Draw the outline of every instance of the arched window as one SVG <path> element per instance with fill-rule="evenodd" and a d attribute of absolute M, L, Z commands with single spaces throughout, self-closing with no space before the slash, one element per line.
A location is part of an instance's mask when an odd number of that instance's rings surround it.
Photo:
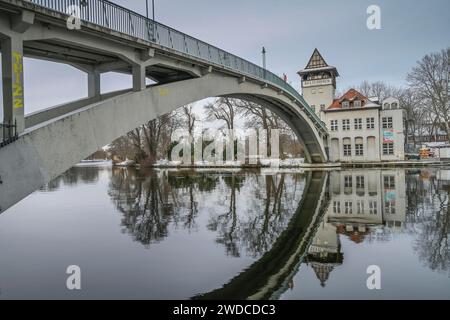
<path fill-rule="evenodd" d="M 384 103 L 384 108 L 385 110 L 389 110 L 390 108 L 390 104 L 388 103 Z"/>
<path fill-rule="evenodd" d="M 398 109 L 398 103 L 395 102 L 391 104 L 391 109 Z"/>

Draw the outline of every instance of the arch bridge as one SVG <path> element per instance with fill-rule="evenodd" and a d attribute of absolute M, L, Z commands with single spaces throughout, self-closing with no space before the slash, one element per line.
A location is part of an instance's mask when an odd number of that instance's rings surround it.
<path fill-rule="evenodd" d="M 271 110 L 287 122 L 294 131 L 305 149 L 306 161 L 312 163 L 324 163 L 328 161 L 327 128 L 296 90 L 273 73 L 241 58 L 106 0 L 0 0 L 0 42 L 2 57 L 2 79 L 4 120 L 0 130 L 0 213 L 77 163 L 124 134 L 157 117 L 170 112 L 181 106 L 210 97 L 233 97 L 253 101 Z M 25 114 L 24 87 L 24 57 L 47 60 L 70 65 L 87 73 L 88 96 L 82 99 L 29 114 Z M 132 75 L 132 89 L 102 94 L 100 88 L 101 74 L 113 71 Z M 155 84 L 147 85 L 147 79 L 153 80 Z"/>

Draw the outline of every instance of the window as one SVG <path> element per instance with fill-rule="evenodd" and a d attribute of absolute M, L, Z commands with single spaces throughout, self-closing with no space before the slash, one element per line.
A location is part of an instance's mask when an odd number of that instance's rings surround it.
<path fill-rule="evenodd" d="M 350 130 L 350 121 L 349 119 L 346 119 L 342 120 L 342 122 L 343 130 L 346 131 Z"/>
<path fill-rule="evenodd" d="M 394 144 L 392 143 L 383 143 L 383 155 L 394 155 Z"/>
<path fill-rule="evenodd" d="M 366 121 L 366 125 L 367 129 L 374 129 L 375 127 L 375 120 L 372 116 L 372 118 L 367 118 Z"/>
<path fill-rule="evenodd" d="M 319 93 L 323 93 L 324 92 L 322 88 L 319 88 L 318 92 L 319 90 Z"/>
<path fill-rule="evenodd" d="M 361 130 L 362 128 L 362 118 L 357 118 L 355 119 L 354 120 L 354 129 L 357 130 Z"/>
<path fill-rule="evenodd" d="M 385 201 L 385 213 L 388 214 L 395 214 L 396 212 L 396 207 L 395 209 L 396 204 L 395 200 L 387 200 L 389 201 Z"/>
<path fill-rule="evenodd" d="M 384 108 L 385 110 L 389 110 L 390 108 L 390 104 L 388 103 L 384 103 Z"/>
<path fill-rule="evenodd" d="M 347 188 L 352 188 L 352 176 L 345 176 L 344 179 L 344 187 Z"/>
<path fill-rule="evenodd" d="M 361 101 L 360 100 L 356 100 L 353 102 L 354 108 L 361 108 Z"/>
<path fill-rule="evenodd" d="M 351 144 L 344 144 L 343 147 L 344 156 L 349 157 L 352 155 L 351 152 Z"/>
<path fill-rule="evenodd" d="M 364 202 L 363 200 L 359 200 L 356 202 L 357 206 L 357 214 L 364 214 Z"/>
<path fill-rule="evenodd" d="M 391 109 L 394 109 L 392 110 L 397 109 L 398 109 L 398 103 L 395 103 L 395 102 L 391 104 Z"/>
<path fill-rule="evenodd" d="M 364 176 L 356 176 L 356 188 L 360 188 L 364 189 L 365 185 L 365 181 Z"/>
<path fill-rule="evenodd" d="M 384 188 L 387 189 L 395 189 L 395 176 L 384 176 Z"/>
<path fill-rule="evenodd" d="M 338 120 L 331 120 L 330 123 L 330 127 L 331 131 L 338 131 Z"/>
<path fill-rule="evenodd" d="M 384 129 L 389 128 L 393 128 L 393 121 L 392 117 L 383 117 L 382 120 L 382 124 Z"/>
<path fill-rule="evenodd" d="M 342 103 L 342 107 L 345 108 L 349 108 L 349 101 L 343 101 Z"/>
<path fill-rule="evenodd" d="M 338 201 L 334 201 L 333 204 L 333 211 L 335 214 L 339 214 L 341 213 L 341 209 L 340 202 Z"/>
<path fill-rule="evenodd" d="M 363 148 L 363 144 L 355 144 L 355 156 L 362 156 L 364 155 Z"/>
<path fill-rule="evenodd" d="M 369 214 L 372 214 L 377 215 L 377 202 L 375 201 L 369 201 Z"/>
<path fill-rule="evenodd" d="M 343 204 L 345 204 L 345 214 L 351 214 L 353 213 L 353 209 L 352 202 L 348 201 L 347 201 Z"/>

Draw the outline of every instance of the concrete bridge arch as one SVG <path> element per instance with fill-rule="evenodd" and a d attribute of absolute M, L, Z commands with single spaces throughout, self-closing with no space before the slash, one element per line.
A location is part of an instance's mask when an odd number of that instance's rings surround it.
<path fill-rule="evenodd" d="M 184 105 L 210 97 L 233 97 L 252 101 L 266 107 L 280 116 L 294 131 L 305 148 L 307 161 L 313 163 L 323 163 L 328 161 L 326 128 L 295 90 L 272 73 L 238 57 L 158 23 L 157 30 L 163 30 L 185 44 L 178 48 L 173 43 L 153 42 L 127 30 L 101 25 L 102 20 L 84 21 L 81 31 L 71 31 L 66 28 L 67 15 L 61 10 L 46 7 L 42 1 L 0 0 L 0 32 L 3 70 L 7 71 L 3 76 L 4 109 L 9 121 L 17 121 L 19 136 L 17 140 L 0 149 L 0 213 L 110 142 L 145 123 Z M 89 96 L 85 99 L 50 108 L 25 116 L 23 98 L 20 108 L 16 108 L 14 86 L 20 83 L 23 87 L 23 69 L 18 67 L 26 56 L 69 64 L 87 73 Z M 100 95 L 100 73 L 113 71 L 132 74 L 133 89 Z M 107 7 L 112 6 L 132 23 L 146 21 L 143 17 L 106 1 L 94 0 Z M 146 86 L 146 77 L 155 80 L 156 85 Z"/>

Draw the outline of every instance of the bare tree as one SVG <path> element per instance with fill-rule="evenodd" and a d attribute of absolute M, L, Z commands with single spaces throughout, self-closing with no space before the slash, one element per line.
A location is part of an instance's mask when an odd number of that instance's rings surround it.
<path fill-rule="evenodd" d="M 450 47 L 439 52 L 432 53 L 422 58 L 408 75 L 407 80 L 412 90 L 414 90 L 423 101 L 428 111 L 432 114 L 440 128 L 445 131 L 450 141 L 450 106 L 449 95 L 450 87 L 449 83 L 450 77 L 450 63 L 449 59 L 450 51 Z"/>
<path fill-rule="evenodd" d="M 188 132 L 192 137 L 194 132 L 196 122 L 198 121 L 197 116 L 193 110 L 194 106 L 193 104 L 188 104 L 190 105 L 183 106 L 180 110 L 176 115 L 179 119 L 179 123 L 184 127 L 187 128 Z"/>
<path fill-rule="evenodd" d="M 231 130 L 235 128 L 235 121 L 239 113 L 239 111 L 236 103 L 236 99 L 231 98 L 227 98 L 221 97 L 223 98 L 219 98 L 213 102 L 206 105 L 205 107 L 208 120 L 215 120 L 224 121 L 226 125 L 227 129 Z"/>

